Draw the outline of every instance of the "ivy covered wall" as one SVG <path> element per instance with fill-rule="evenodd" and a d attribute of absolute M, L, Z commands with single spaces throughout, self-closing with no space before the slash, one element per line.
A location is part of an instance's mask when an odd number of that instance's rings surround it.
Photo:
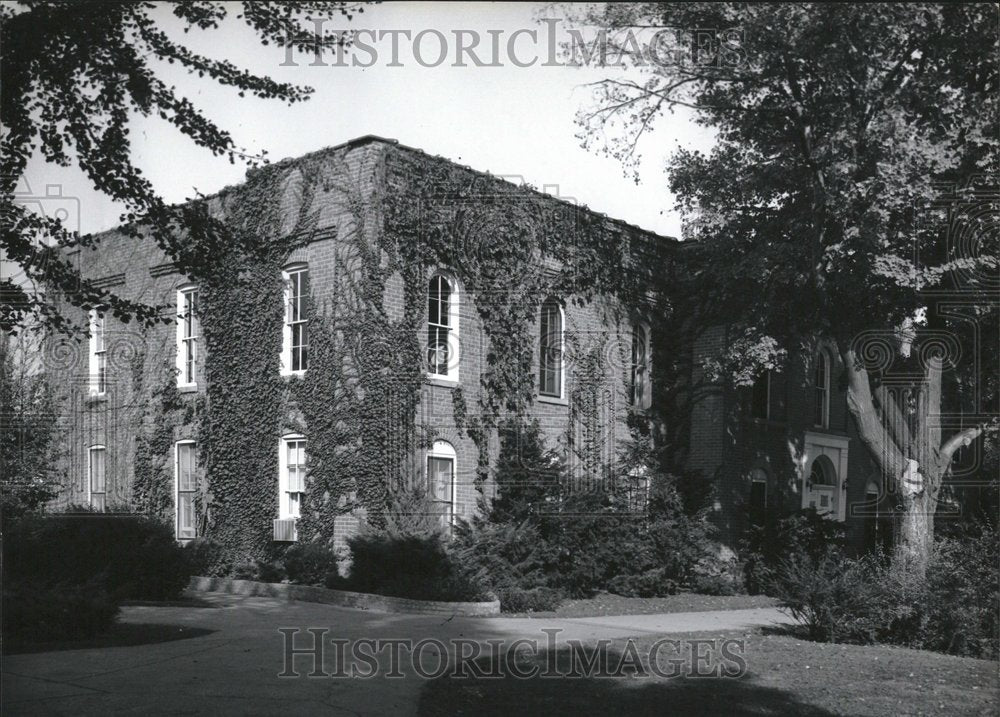
<path fill-rule="evenodd" d="M 203 372 L 195 394 L 177 394 L 173 372 L 174 324 L 165 324 L 144 334 L 129 370 L 130 404 L 142 406 L 143 420 L 130 427 L 132 448 L 122 447 L 128 493 L 135 508 L 169 516 L 173 497 L 173 443 L 183 437 L 198 440 L 200 483 L 198 531 L 227 545 L 235 557 L 265 557 L 274 549 L 270 523 L 277 515 L 279 441 L 285 433 L 301 433 L 308 439 L 307 491 L 298 525 L 299 540 L 334 540 L 353 530 L 361 517 L 378 524 L 393 490 L 423 482 L 424 451 L 435 439 L 448 440 L 457 450 L 460 512 L 474 511 L 477 496 L 491 493 L 490 468 L 496 453 L 498 424 L 508 415 L 538 419 L 551 442 L 569 453 L 582 476 L 607 469 L 624 441 L 649 432 L 648 416 L 635 417 L 628 404 L 632 321 L 642 317 L 654 325 L 669 309 L 655 288 L 669 262 L 670 242 L 560 200 L 383 140 L 368 139 L 252 171 L 244 183 L 198 203 L 206 222 L 192 240 L 214 248 L 217 270 L 199 286 Z M 458 387 L 427 380 L 424 370 L 428 279 L 438 270 L 447 271 L 459 288 L 461 365 Z M 310 266 L 310 366 L 303 376 L 283 377 L 278 370 L 283 316 L 281 269 L 292 261 Z M 187 279 L 162 268 L 168 262 L 152 248 L 115 255 L 116 242 L 127 242 L 111 233 L 85 267 L 85 275 L 124 274 L 124 294 L 168 298 Z M 565 312 L 565 391 L 559 400 L 537 397 L 538 309 L 546 297 L 556 297 Z"/>

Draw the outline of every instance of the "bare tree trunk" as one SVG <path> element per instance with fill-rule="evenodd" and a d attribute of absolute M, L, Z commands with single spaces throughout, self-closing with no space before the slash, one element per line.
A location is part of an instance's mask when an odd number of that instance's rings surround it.
<path fill-rule="evenodd" d="M 902 568 L 923 574 L 933 545 L 935 515 L 940 489 L 949 470 L 954 453 L 960 448 L 968 445 L 985 431 L 995 429 L 995 424 L 982 424 L 965 429 L 942 443 L 941 432 L 941 394 L 942 360 L 936 356 L 929 357 L 919 390 L 915 426 L 911 431 L 891 394 L 882 387 L 873 395 L 868 373 L 859 361 L 853 346 L 844 346 L 841 350 L 848 378 L 848 406 L 854 418 L 861 439 L 880 468 L 884 480 L 883 491 L 892 490 L 895 497 L 895 542 L 894 561 Z"/>
<path fill-rule="evenodd" d="M 925 475 L 926 483 L 939 486 L 932 490 L 928 488 L 918 493 L 900 495 L 899 506 L 896 511 L 895 542 L 893 561 L 898 568 L 921 575 L 924 574 L 933 543 L 934 529 L 934 518 L 940 481 L 927 480 Z"/>

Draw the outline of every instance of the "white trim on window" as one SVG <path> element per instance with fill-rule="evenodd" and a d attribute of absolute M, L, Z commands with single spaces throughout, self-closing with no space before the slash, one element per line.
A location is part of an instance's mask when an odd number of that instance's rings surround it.
<path fill-rule="evenodd" d="M 107 390 L 107 370 L 106 319 L 103 309 L 94 309 L 90 311 L 89 366 L 89 391 L 91 395 L 104 396 Z"/>
<path fill-rule="evenodd" d="M 176 364 L 178 388 L 197 388 L 197 370 L 199 359 L 198 343 L 200 336 L 200 321 L 197 314 L 199 293 L 197 287 L 193 285 L 187 285 L 178 288 L 177 293 Z"/>
<path fill-rule="evenodd" d="M 454 447 L 448 442 L 439 440 L 434 442 L 426 457 L 426 465 L 429 496 L 433 504 L 441 509 L 441 524 L 450 532 L 454 526 L 457 509 L 456 475 L 457 469 L 457 456 Z M 446 475 L 445 481 L 438 480 Z"/>
<path fill-rule="evenodd" d="M 106 510 L 107 484 L 106 447 L 102 444 L 96 444 L 88 447 L 87 478 L 87 504 L 100 510 Z"/>
<path fill-rule="evenodd" d="M 301 375 L 308 369 L 308 337 L 309 321 L 307 313 L 307 301 L 309 294 L 309 272 L 308 265 L 304 263 L 289 264 L 282 270 L 284 317 L 282 328 L 282 349 L 280 357 L 280 372 L 282 376 Z"/>
<path fill-rule="evenodd" d="M 459 285 L 455 278 L 446 272 L 435 272 L 429 279 L 427 285 L 427 306 L 426 363 L 425 368 L 427 376 L 435 380 L 458 383 L 460 379 L 460 310 L 461 294 Z"/>
<path fill-rule="evenodd" d="M 279 519 L 295 519 L 300 518 L 301 502 L 305 489 L 306 467 L 306 451 L 307 439 L 299 434 L 288 434 L 281 437 L 279 445 L 279 470 L 278 515 Z"/>
<path fill-rule="evenodd" d="M 174 459 L 174 489 L 175 509 L 174 513 L 175 537 L 179 540 L 189 540 L 197 537 L 196 516 L 195 508 L 197 491 L 197 445 L 195 440 L 183 440 L 175 442 Z M 182 460 L 182 453 L 186 454 Z"/>
<path fill-rule="evenodd" d="M 565 312 L 561 302 L 554 297 L 549 297 L 542 303 L 540 311 L 538 365 L 538 377 L 537 394 L 542 399 L 563 399 L 565 394 Z M 552 315 L 545 313 L 553 308 L 557 309 L 555 316 L 559 324 L 557 332 L 550 326 Z M 558 344 L 553 347 L 550 340 L 558 333 Z M 554 365 L 558 358 L 558 366 Z M 548 353 L 548 361 L 545 360 Z"/>

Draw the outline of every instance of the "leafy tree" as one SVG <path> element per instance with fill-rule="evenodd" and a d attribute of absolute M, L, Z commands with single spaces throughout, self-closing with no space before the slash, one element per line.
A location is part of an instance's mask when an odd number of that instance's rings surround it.
<path fill-rule="evenodd" d="M 15 189 L 34 151 L 39 151 L 46 161 L 65 167 L 76 162 L 96 188 L 122 204 L 124 231 L 132 237 L 150 236 L 189 276 L 198 277 L 210 272 L 218 243 L 232 240 L 216 231 L 197 206 L 168 207 L 131 159 L 129 125 L 131 115 L 158 116 L 214 154 L 255 164 L 266 159 L 248 155 L 236 146 L 231 135 L 207 118 L 192 102 L 157 76 L 155 61 L 181 65 L 190 74 L 210 78 L 239 92 L 293 103 L 308 99 L 313 88 L 277 82 L 251 73 L 229 62 L 198 55 L 159 28 L 153 16 L 158 4 L 147 2 L 23 2 L 0 6 L 0 121 L 4 127 L 0 142 L 2 243 L 6 258 L 20 266 L 25 280 L 0 279 L 3 302 L 0 327 L 12 333 L 37 320 L 44 327 L 70 333 L 85 332 L 60 313 L 55 294 L 72 306 L 87 309 L 101 305 L 122 321 L 156 322 L 159 308 L 116 295 L 81 278 L 60 249 L 95 246 L 97 238 L 75 236 L 58 217 L 38 214 L 15 202 Z M 197 0 L 170 4 L 183 29 L 215 30 L 234 13 L 258 34 L 262 43 L 317 54 L 349 42 L 349 37 L 323 22 L 363 11 L 362 3 L 332 2 L 213 2 Z"/>
<path fill-rule="evenodd" d="M 52 390 L 39 366 L 32 364 L 31 357 L 37 353 L 34 345 L 23 337 L 4 337 L 0 341 L 0 518 L 6 520 L 36 510 L 56 496 L 60 478 L 57 466 L 57 437 Z"/>
<path fill-rule="evenodd" d="M 625 71 L 596 84 L 594 101 L 578 115 L 584 142 L 637 168 L 639 141 L 652 131 L 660 114 L 686 107 L 717 136 L 716 146 L 707 154 L 678 148 L 669 162 L 670 185 L 686 221 L 694 279 L 688 310 L 700 322 L 729 323 L 746 332 L 719 364 L 737 384 L 745 384 L 788 353 L 802 352 L 817 335 L 834 341 L 845 366 L 848 403 L 862 439 L 903 507 L 897 518 L 897 558 L 922 570 L 931 546 L 939 492 L 957 451 L 996 427 L 996 234 L 998 147 L 998 16 L 994 4 L 841 4 L 645 3 L 601 7 L 580 19 L 610 30 L 611 58 L 621 57 Z M 965 398 L 978 391 L 978 398 L 961 424 L 947 424 Z M 637 36 L 634 27 L 675 29 Z"/>

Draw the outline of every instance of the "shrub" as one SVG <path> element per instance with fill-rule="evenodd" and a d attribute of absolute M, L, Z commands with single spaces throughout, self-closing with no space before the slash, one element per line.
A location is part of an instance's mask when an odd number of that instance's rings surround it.
<path fill-rule="evenodd" d="M 678 587 L 677 582 L 666 576 L 667 572 L 664 568 L 657 568 L 638 575 L 621 575 L 614 578 L 608 583 L 608 591 L 625 597 L 661 597 L 676 594 Z"/>
<path fill-rule="evenodd" d="M 47 517 L 29 517 L 13 522 L 8 528 L 3 547 L 6 578 L 44 584 L 57 582 L 83 586 L 98 578 L 113 599 L 163 600 L 176 598 L 188 584 L 191 574 L 190 562 L 175 541 L 170 527 L 159 521 L 138 516 L 97 513 L 86 513 L 79 515 L 58 515 Z"/>
<path fill-rule="evenodd" d="M 475 601 L 487 599 L 487 591 L 477 575 L 465 567 L 457 557 L 448 551 L 438 535 L 391 534 L 383 532 L 368 531 L 348 539 L 352 557 L 352 563 L 348 580 L 349 590 L 416 599 L 451 601 Z"/>
<path fill-rule="evenodd" d="M 296 543 L 288 548 L 285 552 L 283 560 L 284 569 L 290 582 L 306 585 L 324 585 L 329 574 L 338 574 L 336 553 L 327 546 L 319 543 Z"/>
<path fill-rule="evenodd" d="M 119 611 L 118 603 L 109 595 L 99 581 L 80 584 L 26 581 L 5 579 L 3 591 L 3 635 L 7 638 L 35 641 L 89 638 L 107 631 L 114 623 Z"/>
<path fill-rule="evenodd" d="M 559 592 L 550 588 L 540 587 L 525 589 L 514 587 L 499 589 L 496 594 L 500 602 L 501 611 L 507 613 L 553 611 L 557 609 L 562 602 L 562 598 Z"/>
<path fill-rule="evenodd" d="M 277 561 L 265 561 L 257 560 L 257 580 L 269 583 L 278 583 L 283 581 L 286 576 L 285 568 Z"/>
<path fill-rule="evenodd" d="M 234 564 L 230 574 L 232 578 L 238 580 L 244 580 L 257 581 L 259 574 L 258 564 L 256 560 L 249 558 L 244 558 Z"/>
<path fill-rule="evenodd" d="M 762 526 L 752 526 L 740 549 L 744 560 L 743 578 L 747 591 L 754 594 L 766 591 L 766 586 L 771 583 L 774 573 L 785 560 L 792 559 L 801 562 L 815 564 L 827 555 L 829 549 L 842 550 L 846 543 L 844 528 L 842 524 L 817 512 L 814 508 L 807 508 L 788 515 L 770 520 Z"/>
<path fill-rule="evenodd" d="M 837 548 L 831 548 L 815 562 L 803 552 L 793 555 L 769 575 L 768 590 L 782 600 L 796 618 L 805 625 L 814 639 L 836 642 L 892 644 L 976 657 L 993 658 L 998 657 L 998 622 L 996 606 L 1000 595 L 996 566 L 1000 557 L 995 534 L 990 530 L 978 538 L 963 541 L 943 540 L 935 545 L 924 576 L 893 566 L 883 555 L 869 555 L 856 560 L 848 559 Z"/>
<path fill-rule="evenodd" d="M 991 529 L 986 529 L 978 536 L 962 540 L 950 539 L 939 541 L 929 563 L 927 572 L 929 628 L 923 642 L 928 648 L 954 654 L 994 659 L 1000 658 L 1000 618 L 997 613 L 1000 602 L 1000 546 L 997 533 Z"/>
<path fill-rule="evenodd" d="M 465 563 L 480 573 L 495 592 L 547 587 L 569 597 L 586 597 L 603 590 L 665 594 L 694 579 L 698 568 L 714 560 L 717 549 L 706 510 L 700 509 L 691 514 L 686 508 L 705 502 L 695 491 L 688 501 L 677 487 L 683 483 L 678 477 L 655 472 L 646 462 L 640 466 L 652 485 L 646 513 L 641 513 L 614 491 L 570 491 L 575 484 L 557 459 L 544 449 L 537 424 L 519 426 L 507 424 L 501 432 L 501 449 L 495 476 L 500 495 L 481 512 L 485 515 L 459 531 L 455 546 Z M 625 466 L 624 477 L 636 474 Z M 636 460 L 651 460 L 642 454 Z M 712 590 L 723 589 L 713 582 Z"/>
<path fill-rule="evenodd" d="M 232 573 L 232 566 L 225 563 L 226 552 L 221 544 L 209 538 L 197 538 L 185 544 L 183 548 L 183 552 L 192 574 L 202 576 L 226 576 Z"/>

